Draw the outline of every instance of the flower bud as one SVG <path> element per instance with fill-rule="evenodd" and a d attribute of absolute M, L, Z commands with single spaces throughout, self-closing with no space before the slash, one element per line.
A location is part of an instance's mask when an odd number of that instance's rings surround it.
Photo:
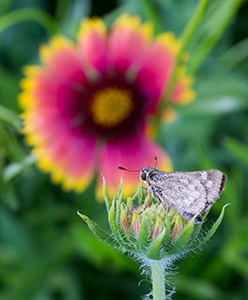
<path fill-rule="evenodd" d="M 143 192 L 141 185 L 135 195 L 129 197 L 127 201 L 123 198 L 123 194 L 122 187 L 120 186 L 117 197 L 112 200 L 109 198 L 105 181 L 104 182 L 103 191 L 108 214 L 108 219 L 111 231 L 109 235 L 96 224 L 87 217 L 79 214 L 88 225 L 89 227 L 99 238 L 123 251 L 127 251 L 142 260 L 164 260 L 168 259 L 172 261 L 177 258 L 180 254 L 197 249 L 207 242 L 215 232 L 222 220 L 224 215 L 224 207 L 219 217 L 210 230 L 206 233 L 202 235 L 201 228 L 203 223 L 195 224 L 195 217 L 189 221 L 185 220 L 178 212 L 166 205 L 157 202 L 153 202 L 151 196 Z M 206 215 L 201 218 L 204 222 Z"/>
<path fill-rule="evenodd" d="M 138 239 L 140 228 L 141 223 L 141 219 L 139 215 L 136 213 L 133 214 L 132 223 L 132 227 L 135 238 Z"/>
<path fill-rule="evenodd" d="M 165 228 L 164 222 L 163 222 L 161 218 L 157 220 L 154 227 L 153 226 L 152 236 L 152 240 L 155 240 L 158 236 Z"/>
<path fill-rule="evenodd" d="M 145 199 L 144 202 L 144 207 L 148 207 L 152 205 L 152 197 L 148 194 Z"/>
<path fill-rule="evenodd" d="M 173 229 L 171 235 L 172 240 L 174 240 L 175 241 L 181 233 L 182 232 L 184 228 L 184 224 L 181 216 L 180 215 L 176 215 L 174 218 L 174 224 Z"/>
<path fill-rule="evenodd" d="M 121 205 L 120 218 L 120 225 L 122 229 L 125 234 L 126 235 L 128 236 L 129 235 L 130 227 L 126 211 L 123 204 Z"/>

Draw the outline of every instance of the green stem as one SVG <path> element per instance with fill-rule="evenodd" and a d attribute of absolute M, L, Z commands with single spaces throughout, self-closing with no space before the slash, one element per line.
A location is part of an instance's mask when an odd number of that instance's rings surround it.
<path fill-rule="evenodd" d="M 197 29 L 205 11 L 209 0 L 203 0 L 199 1 L 198 5 L 194 14 L 186 26 L 186 27 L 182 34 L 180 39 L 182 44 L 179 52 L 176 58 L 175 65 L 171 79 L 169 83 L 166 95 L 167 100 L 168 99 L 173 89 L 175 83 L 176 77 L 176 72 L 177 68 L 181 61 L 182 54 L 185 49 L 187 46 L 194 33 Z"/>
<path fill-rule="evenodd" d="M 31 9 L 27 8 L 29 9 L 21 9 L 13 11 L 7 14 L 0 18 L 0 33 L 6 29 L 7 28 L 20 22 L 27 21 L 33 21 L 38 23 L 45 28 L 50 35 L 52 35 L 58 32 L 59 28 L 58 24 L 50 15 L 43 11 L 39 9 Z"/>
<path fill-rule="evenodd" d="M 235 66 L 239 64 L 246 59 L 247 59 L 248 55 L 248 38 L 247 38 L 236 44 L 229 49 L 220 57 L 220 61 L 222 62 L 230 68 L 234 68 Z"/>
<path fill-rule="evenodd" d="M 186 27 L 181 36 L 182 44 L 180 53 L 186 48 L 191 38 L 198 27 L 199 23 L 200 23 L 204 13 L 207 7 L 209 0 L 201 0 L 199 2 L 195 12 L 193 16 L 188 23 Z"/>
<path fill-rule="evenodd" d="M 212 14 L 208 24 L 208 32 L 204 40 L 199 46 L 196 51 L 192 56 L 193 58 L 190 63 L 189 69 L 191 73 L 196 73 L 199 68 L 206 58 L 212 49 L 219 40 L 223 34 L 223 33 L 233 18 L 239 8 L 244 1 L 242 0 L 224 0 L 222 1 L 217 1 L 215 4 L 214 9 L 212 9 Z"/>
<path fill-rule="evenodd" d="M 66 15 L 66 14 L 68 11 L 69 6 L 71 1 L 69 0 L 57 0 L 55 15 L 57 20 L 62 21 Z"/>
<path fill-rule="evenodd" d="M 152 21 L 154 25 L 154 29 L 155 33 L 159 33 L 163 30 L 163 26 L 162 26 L 160 17 L 153 0 L 139 0 L 140 5 L 148 19 Z"/>
<path fill-rule="evenodd" d="M 166 299 L 165 280 L 165 270 L 163 265 L 161 261 L 159 260 L 151 260 L 151 270 L 152 276 L 153 296 L 153 300 L 164 300 Z"/>
<path fill-rule="evenodd" d="M 173 90 L 176 79 L 176 71 L 179 64 L 180 64 L 183 52 L 187 46 L 190 40 L 194 34 L 198 27 L 206 10 L 209 0 L 200 0 L 192 18 L 191 18 L 186 26 L 186 27 L 181 36 L 181 47 L 175 61 L 175 65 L 169 82 L 168 85 L 164 99 L 165 100 L 161 102 L 157 111 L 156 125 L 159 126 L 159 124 L 161 120 L 161 116 L 163 112 L 168 105 L 169 101 L 168 100 Z"/>

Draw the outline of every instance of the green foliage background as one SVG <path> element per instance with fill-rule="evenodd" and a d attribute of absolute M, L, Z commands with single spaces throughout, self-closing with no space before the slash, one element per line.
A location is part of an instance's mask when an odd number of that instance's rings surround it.
<path fill-rule="evenodd" d="M 100 15 L 108 25 L 122 12 L 139 13 L 144 19 L 151 19 L 155 24 L 156 32 L 171 30 L 179 37 L 199 2 L 194 0 L 177 1 L 167 0 L 107 1 L 91 0 L 1 0 L 0 5 L 0 300 L 76 300 L 91 299 L 98 300 L 127 299 L 138 299 L 149 292 L 150 284 L 145 276 L 140 276 L 139 266 L 129 258 L 119 253 L 96 239 L 76 214 L 78 209 L 107 228 L 105 206 L 94 200 L 94 181 L 84 194 L 63 193 L 59 187 L 51 184 L 48 176 L 41 173 L 37 170 L 19 131 L 21 127 L 17 98 L 23 65 L 37 62 L 38 47 L 53 34 L 59 32 L 74 38 L 80 19 L 86 16 Z M 248 298 L 248 190 L 247 186 L 248 166 L 248 30 L 248 4 L 244 1 L 217 0 L 211 1 L 199 27 L 187 47 L 190 54 L 189 71 L 194 75 L 197 99 L 194 103 L 177 109 L 179 116 L 175 123 L 163 125 L 157 138 L 173 159 L 175 170 L 187 171 L 214 168 L 222 169 L 228 176 L 228 184 L 225 192 L 213 207 L 206 226 L 216 218 L 224 204 L 229 203 L 223 223 L 214 237 L 202 251 L 180 261 L 171 280 L 179 288 L 172 299 L 196 299 L 211 300 L 232 299 L 239 300 Z"/>

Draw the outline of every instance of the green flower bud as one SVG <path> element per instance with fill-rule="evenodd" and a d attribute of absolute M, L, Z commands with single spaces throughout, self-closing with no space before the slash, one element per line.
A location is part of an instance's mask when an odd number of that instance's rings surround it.
<path fill-rule="evenodd" d="M 115 246 L 122 251 L 126 251 L 130 252 L 139 258 L 147 257 L 151 259 L 161 260 L 166 258 L 175 259 L 181 254 L 197 249 L 205 240 L 210 238 L 217 228 L 212 233 L 211 229 L 204 237 L 201 232 L 202 223 L 195 225 L 194 218 L 189 222 L 179 215 L 178 212 L 169 207 L 158 202 L 153 201 L 151 196 L 142 191 L 141 184 L 136 194 L 131 197 L 130 196 L 126 202 L 123 198 L 123 193 L 121 184 L 116 197 L 112 201 L 108 195 L 106 185 L 104 180 L 103 188 L 105 201 L 108 213 L 109 224 L 112 232 L 109 236 L 116 240 Z M 92 230 L 97 236 L 96 225 L 92 226 L 93 222 L 84 216 L 84 219 Z M 219 218 L 223 219 L 223 210 Z M 108 243 L 108 239 L 104 240 Z"/>
<path fill-rule="evenodd" d="M 182 232 L 184 228 L 184 226 L 185 226 L 181 216 L 180 215 L 176 215 L 173 220 L 174 221 L 173 224 L 173 228 L 171 236 L 172 240 L 175 241 Z M 190 222 L 185 222 L 188 223 Z"/>
<path fill-rule="evenodd" d="M 129 222 L 128 220 L 126 211 L 123 204 L 121 205 L 120 218 L 120 225 L 123 231 L 126 235 L 129 235 L 130 227 Z"/>
<path fill-rule="evenodd" d="M 133 214 L 132 223 L 132 229 L 135 237 L 137 240 L 139 235 L 141 223 L 141 217 L 136 213 Z"/>
<path fill-rule="evenodd" d="M 203 234 L 201 230 L 203 223 L 195 224 L 195 217 L 191 221 L 187 221 L 174 210 L 166 205 L 162 204 L 154 199 L 143 191 L 140 184 L 137 193 L 126 200 L 123 197 L 123 193 L 121 184 L 117 194 L 117 197 L 111 200 L 108 195 L 106 184 L 103 179 L 103 193 L 108 214 L 108 220 L 111 232 L 107 233 L 100 228 L 95 222 L 91 221 L 88 217 L 78 213 L 81 218 L 87 223 L 91 231 L 102 240 L 123 252 L 128 252 L 142 262 L 142 265 L 149 267 L 154 275 L 158 272 L 158 276 L 153 278 L 153 285 L 155 285 L 158 279 L 165 274 L 163 270 L 175 260 L 194 250 L 198 249 L 212 237 L 223 219 L 225 206 L 223 208 L 219 217 L 209 230 Z M 201 216 L 203 222 L 207 215 Z"/>
<path fill-rule="evenodd" d="M 161 218 L 157 220 L 153 228 L 152 235 L 152 240 L 154 241 L 163 230 L 164 232 L 165 228 L 164 223 Z"/>

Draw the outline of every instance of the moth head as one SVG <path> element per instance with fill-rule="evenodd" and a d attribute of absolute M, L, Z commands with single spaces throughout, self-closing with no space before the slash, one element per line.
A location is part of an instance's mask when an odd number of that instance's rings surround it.
<path fill-rule="evenodd" d="M 142 169 L 140 172 L 140 178 L 144 181 L 146 181 L 147 177 L 147 173 L 146 169 Z"/>
<path fill-rule="evenodd" d="M 123 167 L 120 166 L 118 167 L 119 169 L 131 172 L 139 172 L 140 170 L 140 178 L 144 181 L 146 181 L 148 178 L 150 172 L 154 170 L 157 170 L 156 166 L 157 162 L 157 158 L 155 156 L 154 160 L 155 158 L 155 165 L 152 167 L 142 168 L 144 169 L 138 170 L 133 170 L 127 169 Z"/>
<path fill-rule="evenodd" d="M 147 167 L 149 168 L 145 168 L 141 169 L 140 173 L 140 177 L 143 181 L 147 181 L 149 177 L 150 180 L 151 179 L 153 175 L 154 172 L 152 171 L 156 171 L 159 170 L 155 167 Z"/>

